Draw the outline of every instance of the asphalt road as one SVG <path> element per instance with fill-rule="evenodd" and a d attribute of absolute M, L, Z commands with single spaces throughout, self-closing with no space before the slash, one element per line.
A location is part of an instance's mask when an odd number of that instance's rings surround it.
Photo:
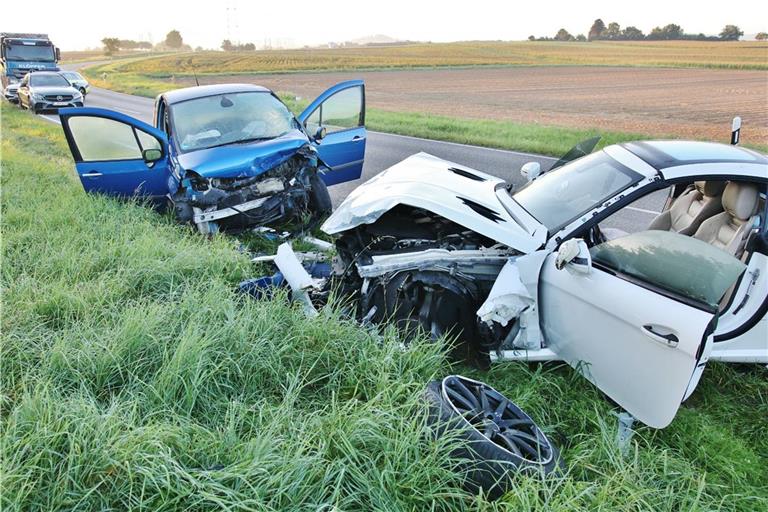
<path fill-rule="evenodd" d="M 363 176 L 358 180 L 333 186 L 329 189 L 335 207 L 339 205 L 352 190 L 375 175 L 409 156 L 422 151 L 467 167 L 488 173 L 520 186 L 525 182 L 519 172 L 522 165 L 532 161 L 539 162 L 545 170 L 557 159 L 539 155 L 459 144 L 378 132 L 368 131 Z M 153 99 L 92 87 L 86 98 L 86 106 L 116 110 L 151 124 L 154 103 Z M 657 193 L 630 207 L 629 212 L 620 212 L 610 226 L 632 232 L 646 227 L 663 205 L 663 194 Z M 77 69 L 94 63 L 80 63 L 61 66 L 65 69 Z M 44 116 L 51 121 L 58 123 L 58 116 Z"/>

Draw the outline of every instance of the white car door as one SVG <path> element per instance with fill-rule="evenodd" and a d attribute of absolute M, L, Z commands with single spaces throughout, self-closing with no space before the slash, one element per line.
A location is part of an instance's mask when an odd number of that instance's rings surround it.
<path fill-rule="evenodd" d="M 691 378 L 703 369 L 711 346 L 718 301 L 744 270 L 744 264 L 724 252 L 701 241 L 666 231 L 644 231 L 598 245 L 559 269 L 556 265 L 557 253 L 551 254 L 544 263 L 540 276 L 539 299 L 541 320 L 545 341 L 550 348 L 636 418 L 652 427 L 663 428 L 672 421 L 681 403 L 699 380 Z"/>

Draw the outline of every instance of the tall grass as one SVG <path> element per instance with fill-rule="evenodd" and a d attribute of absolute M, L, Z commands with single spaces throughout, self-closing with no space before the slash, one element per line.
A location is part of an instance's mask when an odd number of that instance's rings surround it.
<path fill-rule="evenodd" d="M 662 431 L 639 428 L 630 457 L 622 458 L 615 447 L 613 407 L 596 389 L 563 365 L 502 364 L 485 374 L 447 366 L 440 347 L 419 341 L 408 351 L 399 351 L 396 334 L 386 330 L 382 339 L 340 317 L 332 306 L 310 321 L 280 297 L 270 301 L 248 300 L 233 294 L 235 283 L 258 272 L 238 250 L 239 241 L 222 236 L 208 240 L 141 205 L 83 194 L 59 128 L 2 104 L 2 318 L 0 426 L 1 510 L 362 510 L 768 510 L 768 425 L 768 386 L 763 368 L 711 365 L 698 390 L 670 427 Z M 453 441 L 430 441 L 421 392 L 428 381 L 451 371 L 466 372 L 489 382 L 529 411 L 561 446 L 568 468 L 564 478 L 549 481 L 525 478 L 499 503 L 465 493 L 447 455 Z"/>

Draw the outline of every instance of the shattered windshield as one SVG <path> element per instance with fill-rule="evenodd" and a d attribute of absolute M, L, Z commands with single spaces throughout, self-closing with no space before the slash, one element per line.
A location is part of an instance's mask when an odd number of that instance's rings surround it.
<path fill-rule="evenodd" d="M 555 170 L 545 173 L 529 183 L 513 195 L 513 199 L 535 218 L 547 227 L 550 232 L 556 231 L 629 186 L 641 180 L 642 176 L 617 162 L 604 152 L 600 151 L 569 163 Z"/>
<path fill-rule="evenodd" d="M 182 153 L 202 149 L 240 143 L 253 142 L 275 138 L 293 129 L 298 128 L 298 123 L 285 105 L 268 92 L 239 92 L 198 98 L 172 105 L 170 110 L 175 138 Z"/>

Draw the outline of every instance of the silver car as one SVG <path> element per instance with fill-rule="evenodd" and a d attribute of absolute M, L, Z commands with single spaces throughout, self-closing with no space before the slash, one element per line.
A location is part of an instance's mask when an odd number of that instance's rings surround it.
<path fill-rule="evenodd" d="M 60 74 L 64 76 L 70 83 L 74 87 L 85 97 L 89 91 L 90 87 L 89 83 L 80 73 L 73 71 L 61 71 Z"/>
<path fill-rule="evenodd" d="M 81 107 L 85 104 L 83 95 L 75 88 L 59 72 L 33 72 L 27 74 L 18 87 L 18 98 L 19 106 L 33 111 L 37 113 L 49 111 L 56 111 L 60 108 L 69 107 Z"/>

